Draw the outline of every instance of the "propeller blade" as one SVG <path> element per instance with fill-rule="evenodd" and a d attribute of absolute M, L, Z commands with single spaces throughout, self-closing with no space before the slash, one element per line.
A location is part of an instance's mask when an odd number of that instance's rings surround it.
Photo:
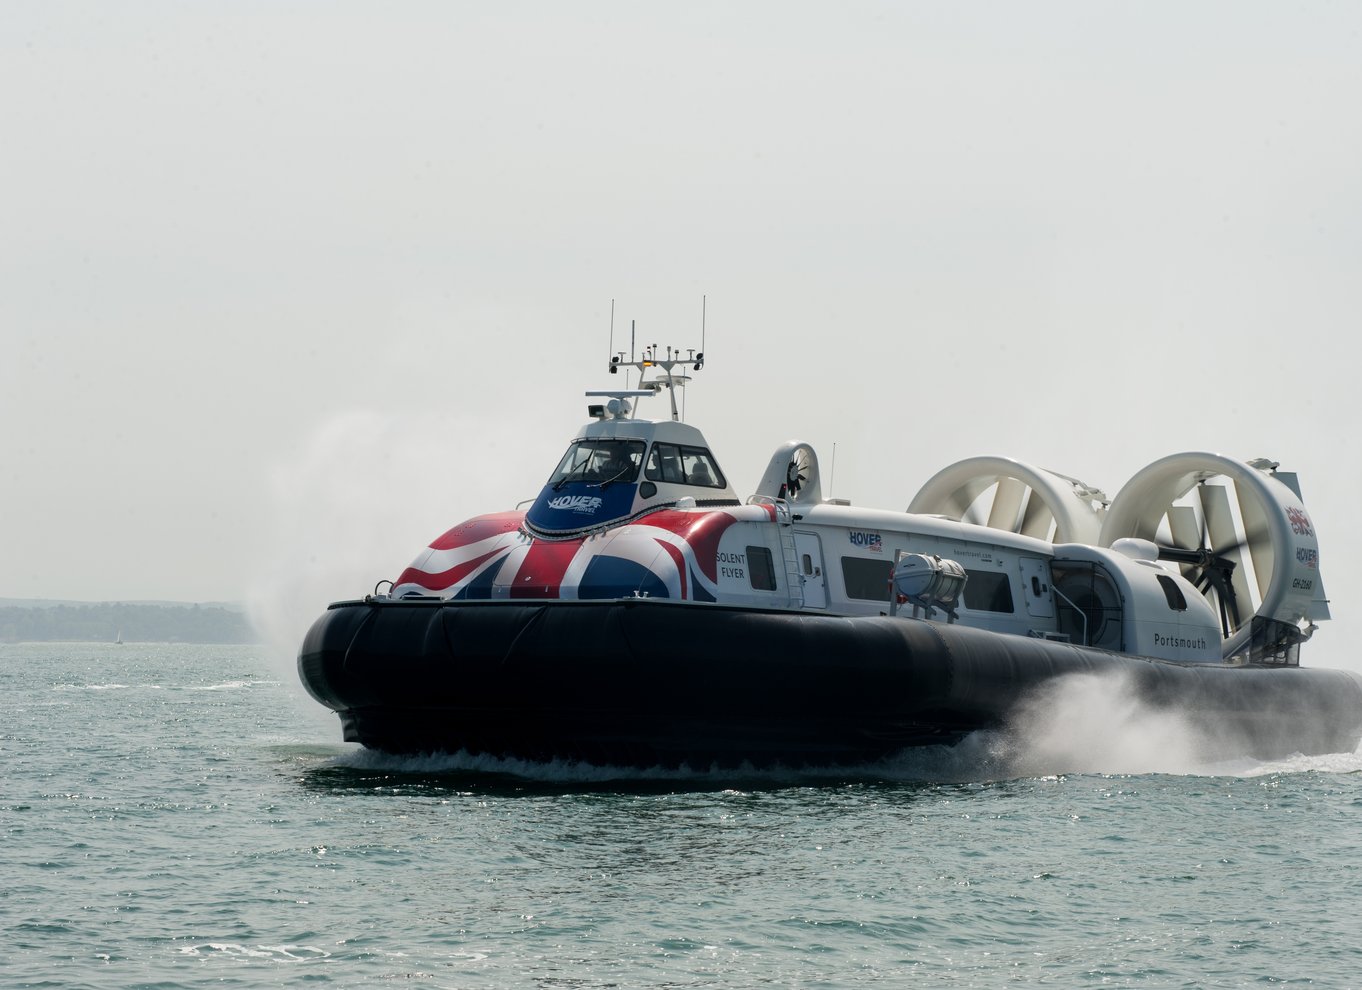
<path fill-rule="evenodd" d="M 1005 477 L 998 481 L 987 523 L 989 527 L 1009 532 L 1015 532 L 1021 510 L 1022 500 L 1028 487 L 1018 479 Z"/>
<path fill-rule="evenodd" d="M 1222 560 L 1231 567 L 1238 567 L 1241 563 L 1226 555 L 1233 555 L 1248 546 L 1248 542 L 1242 540 L 1225 547 L 1223 551 L 1218 548 L 1189 548 L 1160 544 L 1156 544 L 1159 554 L 1159 559 L 1177 562 L 1185 566 L 1197 569 L 1202 569 L 1213 564 L 1217 560 Z"/>
<path fill-rule="evenodd" d="M 940 509 L 941 514 L 957 521 L 972 521 L 965 518 L 978 497 L 984 490 L 986 485 L 977 481 L 972 481 L 951 493 L 945 500 Z"/>
<path fill-rule="evenodd" d="M 1229 598 L 1225 595 L 1218 594 L 1215 597 L 1220 606 L 1220 636 L 1223 639 L 1230 639 L 1230 633 L 1233 633 L 1238 627 L 1238 621 L 1233 625 L 1230 624 L 1230 619 Z M 1235 610 L 1236 615 L 1239 610 Z"/>
<path fill-rule="evenodd" d="M 1242 555 L 1242 539 L 1236 528 L 1230 504 L 1228 490 L 1224 485 L 1199 485 L 1208 542 L 1208 548 L 1212 548 L 1215 555 L 1236 564 L 1229 576 L 1229 590 L 1238 602 L 1251 603 L 1252 599 Z M 1237 617 L 1238 609 L 1234 607 L 1233 611 Z"/>
<path fill-rule="evenodd" d="M 1173 505 L 1168 509 L 1167 517 L 1173 545 L 1178 548 L 1188 549 L 1198 546 L 1200 541 L 1200 531 L 1196 510 L 1190 505 Z M 1181 569 L 1184 577 L 1188 577 L 1192 569 L 1184 563 Z"/>
<path fill-rule="evenodd" d="M 1032 490 L 1027 500 L 1020 525 L 1019 532 L 1024 535 L 1044 540 L 1051 541 L 1055 524 L 1053 513 L 1043 499 Z"/>
<path fill-rule="evenodd" d="M 1174 545 L 1184 548 L 1190 548 L 1198 546 L 1200 541 L 1200 533 L 1199 524 L 1195 508 L 1189 505 L 1174 505 L 1169 508 L 1167 515 L 1171 537 Z"/>

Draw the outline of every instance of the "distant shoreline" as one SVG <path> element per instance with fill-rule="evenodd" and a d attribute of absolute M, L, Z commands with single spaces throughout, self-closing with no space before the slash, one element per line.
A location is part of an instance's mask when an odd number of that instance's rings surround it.
<path fill-rule="evenodd" d="M 145 606 L 175 608 L 221 608 L 227 611 L 245 613 L 245 604 L 237 601 L 210 601 L 190 602 L 175 600 L 137 599 L 105 599 L 91 600 L 28 598 L 10 598 L 0 597 L 0 609 L 9 608 L 50 608 L 60 606 L 76 607 L 121 605 L 126 606 Z"/>
<path fill-rule="evenodd" d="M 178 603 L 110 602 L 90 603 L 40 600 L 0 599 L 0 643 L 44 642 L 99 643 L 155 643 L 258 644 L 261 639 L 249 622 L 242 608 L 228 603 Z"/>

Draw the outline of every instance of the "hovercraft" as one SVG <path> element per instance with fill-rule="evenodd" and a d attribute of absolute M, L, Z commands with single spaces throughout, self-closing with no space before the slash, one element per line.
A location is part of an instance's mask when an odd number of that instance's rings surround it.
<path fill-rule="evenodd" d="M 1362 736 L 1362 679 L 1348 671 L 1301 668 L 1300 647 L 1330 613 L 1320 577 L 1318 539 L 1295 476 L 1268 460 L 1241 461 L 1207 452 L 1174 453 L 1137 472 L 1115 497 L 1068 476 L 999 456 L 966 459 L 931 477 L 904 511 L 874 510 L 823 496 L 818 457 L 807 443 L 792 440 L 776 449 L 754 494 L 740 501 L 702 433 L 678 414 L 677 394 L 704 363 L 704 354 L 655 349 L 611 356 L 609 372 L 639 373 L 638 387 L 587 392 L 589 417 L 529 508 L 475 517 L 439 536 L 383 593 L 334 604 L 311 626 L 298 657 L 301 680 L 314 698 L 339 714 L 345 740 L 394 753 L 453 752 L 641 766 L 846 763 L 878 759 L 906 747 L 956 742 L 971 731 L 1004 725 L 1021 700 L 1065 674 L 1115 672 L 1148 704 L 1180 707 L 1259 756 L 1352 750 Z M 650 421 L 634 416 L 635 402 L 668 395 L 671 417 Z"/>

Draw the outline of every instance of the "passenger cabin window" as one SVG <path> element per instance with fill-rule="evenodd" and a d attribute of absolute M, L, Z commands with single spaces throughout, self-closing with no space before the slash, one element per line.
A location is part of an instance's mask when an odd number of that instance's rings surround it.
<path fill-rule="evenodd" d="M 1182 591 L 1172 577 L 1165 575 L 1158 575 L 1157 579 L 1165 595 L 1169 608 L 1175 611 L 1186 611 L 1188 606 Z"/>
<path fill-rule="evenodd" d="M 1011 586 L 1007 574 L 994 571 L 966 570 L 967 578 L 963 593 L 964 607 L 971 610 L 1005 613 L 1015 612 Z"/>
<path fill-rule="evenodd" d="M 655 443 L 649 455 L 644 473 L 646 479 L 652 481 L 721 489 L 727 488 L 725 479 L 709 451 L 703 448 L 661 443 Z"/>
<path fill-rule="evenodd" d="M 776 583 L 771 552 L 768 548 L 748 545 L 746 550 L 749 578 L 751 586 L 754 590 L 776 591 Z"/>
<path fill-rule="evenodd" d="M 890 600 L 890 588 L 889 581 L 892 571 L 892 563 L 888 560 L 876 560 L 856 557 L 844 556 L 841 560 L 844 584 L 848 598 L 867 601 L 886 602 Z"/>
<path fill-rule="evenodd" d="M 581 439 L 572 443 L 548 483 L 556 487 L 571 482 L 589 482 L 602 485 L 620 482 L 631 482 L 636 479 L 646 445 L 643 440 L 601 439 Z"/>

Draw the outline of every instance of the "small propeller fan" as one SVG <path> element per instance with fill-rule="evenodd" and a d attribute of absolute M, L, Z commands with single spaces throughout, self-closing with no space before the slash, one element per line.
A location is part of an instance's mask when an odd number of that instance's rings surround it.
<path fill-rule="evenodd" d="M 787 466 L 785 483 L 786 491 L 786 498 L 790 501 L 798 501 L 802 487 L 808 479 L 810 467 L 810 457 L 808 451 L 801 447 L 795 451 Z"/>

